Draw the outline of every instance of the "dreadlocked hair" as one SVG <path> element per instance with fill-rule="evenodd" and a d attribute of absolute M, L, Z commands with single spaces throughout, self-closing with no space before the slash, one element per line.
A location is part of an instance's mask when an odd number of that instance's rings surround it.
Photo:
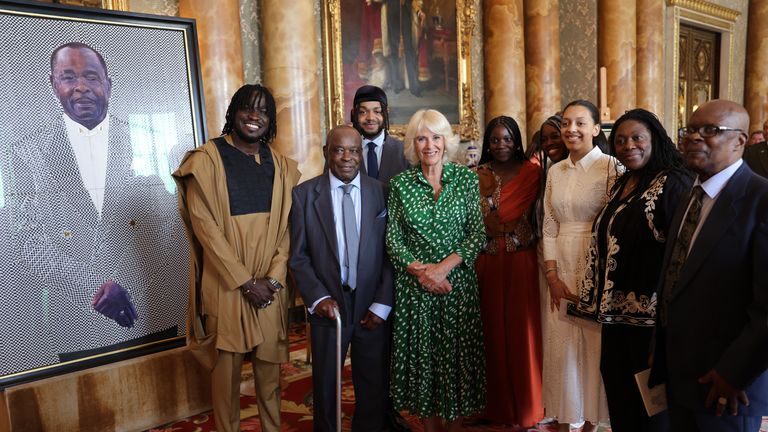
<path fill-rule="evenodd" d="M 380 104 L 383 121 L 382 130 L 384 131 L 384 135 L 385 139 L 388 134 L 389 130 L 389 113 L 387 104 L 379 100 L 377 100 Z M 350 119 L 353 126 L 362 136 L 364 133 L 363 129 L 360 125 L 358 121 L 358 111 L 360 104 L 367 101 L 363 101 L 353 106 L 352 110 L 350 114 Z"/>
<path fill-rule="evenodd" d="M 639 181 L 633 193 L 640 193 L 644 192 L 656 176 L 662 171 L 677 170 L 689 176 L 680 153 L 655 114 L 644 109 L 638 108 L 626 112 L 614 122 L 609 139 L 610 155 L 616 156 L 615 142 L 617 129 L 625 121 L 635 121 L 641 123 L 649 132 L 651 136 L 651 155 L 647 164 L 638 171 L 640 176 Z M 628 181 L 633 171 L 627 169 L 613 185 L 612 192 L 620 190 Z"/>
<path fill-rule="evenodd" d="M 263 97 L 266 109 L 266 114 L 269 120 L 267 130 L 262 137 L 261 143 L 268 143 L 275 139 L 277 133 L 276 122 L 276 106 L 274 98 L 269 90 L 265 87 L 259 84 L 246 84 L 236 91 L 232 98 L 225 115 L 225 124 L 222 130 L 222 136 L 232 132 L 234 128 L 234 122 L 237 111 L 241 109 L 251 109 L 259 104 Z"/>
<path fill-rule="evenodd" d="M 497 126 L 501 125 L 505 127 L 512 137 L 513 141 L 513 157 L 515 160 L 522 161 L 527 160 L 523 147 L 520 129 L 517 123 L 513 118 L 506 116 L 498 116 L 490 121 L 486 127 L 484 135 L 479 164 L 483 164 L 491 161 L 490 148 L 490 137 L 493 131 Z"/>

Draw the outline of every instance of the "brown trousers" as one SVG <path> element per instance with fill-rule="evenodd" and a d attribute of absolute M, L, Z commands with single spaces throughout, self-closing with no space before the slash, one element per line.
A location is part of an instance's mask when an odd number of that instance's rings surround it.
<path fill-rule="evenodd" d="M 219 432 L 239 432 L 240 416 L 240 406 L 239 399 L 241 370 L 244 354 L 224 351 L 219 351 L 217 361 L 212 372 L 212 401 L 216 427 Z M 280 376 L 280 364 L 257 359 L 254 354 L 252 358 L 255 386 L 257 394 L 259 414 L 263 432 L 280 432 L 280 413 L 281 399 Z"/>

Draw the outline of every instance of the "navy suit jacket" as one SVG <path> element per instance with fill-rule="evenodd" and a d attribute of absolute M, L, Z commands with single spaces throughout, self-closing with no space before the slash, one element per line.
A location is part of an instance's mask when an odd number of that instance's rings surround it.
<path fill-rule="evenodd" d="M 346 316 L 346 308 L 353 306 L 344 304 L 336 235 L 330 190 L 328 171 L 295 187 L 290 215 L 291 249 L 290 268 L 305 305 L 309 306 L 322 297 L 331 296 L 340 305 L 342 318 Z M 361 174 L 361 212 L 359 257 L 353 323 L 361 321 L 372 302 L 393 306 L 393 286 L 392 269 L 385 252 L 386 204 L 383 183 Z M 311 324 L 334 325 L 333 321 L 325 319 L 315 320 L 311 316 Z"/>
<path fill-rule="evenodd" d="M 768 142 L 763 141 L 763 142 L 755 144 L 746 148 L 744 154 L 744 160 L 755 173 L 768 178 Z"/>
<path fill-rule="evenodd" d="M 768 305 L 768 181 L 755 173 L 744 163 L 720 193 L 701 229 L 682 268 L 668 307 L 668 322 L 665 328 L 658 322 L 651 384 L 666 382 L 668 394 L 680 405 L 703 412 L 710 384 L 698 384 L 697 379 L 713 368 L 732 386 L 746 390 L 750 403 L 749 407 L 740 406 L 740 415 L 768 415 Z M 687 205 L 687 199 L 678 208 L 670 230 L 664 262 L 668 264 Z"/>
<path fill-rule="evenodd" d="M 388 185 L 391 178 L 404 171 L 410 167 L 404 155 L 404 147 L 403 142 L 396 138 L 387 134 L 382 149 L 381 161 L 379 167 L 379 173 L 378 180 L 387 185 Z M 365 163 L 361 163 L 360 172 L 367 175 Z M 365 148 L 363 152 L 365 158 L 366 153 Z"/>

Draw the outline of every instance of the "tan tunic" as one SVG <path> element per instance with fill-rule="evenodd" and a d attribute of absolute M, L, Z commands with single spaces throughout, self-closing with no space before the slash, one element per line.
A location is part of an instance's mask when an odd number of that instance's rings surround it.
<path fill-rule="evenodd" d="M 179 186 L 179 208 L 191 240 L 191 258 L 189 322 L 188 344 L 193 345 L 203 343 L 202 329 L 195 325 L 197 305 L 196 289 L 200 289 L 202 301 L 198 312 L 205 317 L 205 336 L 215 338 L 215 349 L 241 353 L 253 351 L 258 359 L 273 362 L 288 362 L 287 313 L 289 295 L 285 289 L 277 293 L 272 304 L 264 309 L 255 309 L 242 296 L 239 287 L 251 278 L 272 277 L 285 286 L 289 245 L 288 218 L 291 202 L 291 192 L 300 177 L 296 162 L 271 149 L 275 170 L 271 210 L 269 214 L 262 213 L 231 216 L 224 167 L 215 144 L 210 142 L 188 153 L 177 171 L 173 174 Z"/>

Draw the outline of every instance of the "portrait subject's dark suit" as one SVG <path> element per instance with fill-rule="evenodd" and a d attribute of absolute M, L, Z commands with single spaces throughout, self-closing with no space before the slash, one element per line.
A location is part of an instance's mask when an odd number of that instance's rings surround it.
<path fill-rule="evenodd" d="M 386 185 L 388 185 L 391 178 L 408 169 L 409 165 L 404 155 L 404 147 L 403 142 L 396 138 L 386 134 L 386 138 L 382 147 L 382 154 L 379 166 L 379 173 L 378 180 Z M 367 175 L 366 164 L 361 162 L 360 167 L 360 172 Z M 366 153 L 364 149 L 362 157 L 366 157 Z"/>
<path fill-rule="evenodd" d="M 705 400 L 711 384 L 699 384 L 697 380 L 713 368 L 733 387 L 746 390 L 751 406 L 739 406 L 739 415 L 754 416 L 768 415 L 768 303 L 768 181 L 755 174 L 743 163 L 718 195 L 708 216 L 701 225 L 700 230 L 681 269 L 666 310 L 668 320 L 666 326 L 658 319 L 653 367 L 650 380 L 651 384 L 666 382 L 668 395 L 674 404 L 699 413 L 714 413 L 714 403 L 711 409 L 705 411 Z M 687 199 L 681 203 L 672 222 L 664 262 L 667 267 L 688 203 Z M 663 308 L 664 292 L 659 292 L 659 309 Z M 710 421 L 721 421 L 712 416 Z"/>
<path fill-rule="evenodd" d="M 342 353 L 346 353 L 351 341 L 352 372 L 356 398 L 356 408 L 352 427 L 354 431 L 380 431 L 383 427 L 388 387 L 389 325 L 388 320 L 371 332 L 359 324 L 373 302 L 392 307 L 394 301 L 392 269 L 385 252 L 386 202 L 383 185 L 375 179 L 360 175 L 360 192 L 361 206 L 357 284 L 353 294 L 343 291 L 329 176 L 327 172 L 295 187 L 290 218 L 291 244 L 291 257 L 289 263 L 294 279 L 305 305 L 312 306 L 320 297 L 329 296 L 339 304 L 343 325 L 342 334 Z M 310 313 L 309 318 L 312 336 L 315 431 L 335 431 L 335 416 L 336 336 L 335 321 Z"/>
<path fill-rule="evenodd" d="M 743 158 L 745 161 L 754 172 L 760 176 L 768 178 L 768 142 L 764 141 L 750 146 L 745 149 Z"/>
<path fill-rule="evenodd" d="M 128 124 L 110 116 L 104 200 L 100 216 L 83 183 L 62 117 L 16 144 L 12 150 L 12 184 L 5 186 L 13 233 L 13 241 L 25 268 L 34 278 L 43 304 L 40 318 L 48 329 L 54 348 L 63 362 L 73 353 L 88 354 L 117 343 L 138 344 L 149 334 L 161 334 L 164 338 L 180 334 L 177 324 L 184 323 L 186 298 L 187 248 L 168 249 L 185 244 L 184 231 L 177 214 L 175 197 L 165 189 L 161 179 L 155 175 L 144 176 L 135 173 L 134 146 Z M 133 328 L 125 328 L 94 310 L 91 302 L 97 289 L 110 279 L 127 290 L 138 315 Z"/>

